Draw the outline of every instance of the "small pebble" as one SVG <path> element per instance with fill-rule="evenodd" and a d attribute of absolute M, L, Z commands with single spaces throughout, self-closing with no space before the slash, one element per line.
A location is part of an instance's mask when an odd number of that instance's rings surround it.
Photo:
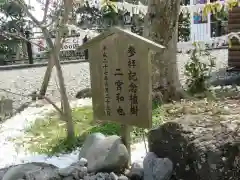
<path fill-rule="evenodd" d="M 78 163 L 80 166 L 87 166 L 88 161 L 86 160 L 88 159 L 82 158 L 81 158 Z"/>
<path fill-rule="evenodd" d="M 122 175 L 118 177 L 118 180 L 128 180 L 128 177 L 127 177 L 123 175 Z"/>
<path fill-rule="evenodd" d="M 118 176 L 113 172 L 111 172 L 110 175 L 111 180 L 118 180 Z"/>

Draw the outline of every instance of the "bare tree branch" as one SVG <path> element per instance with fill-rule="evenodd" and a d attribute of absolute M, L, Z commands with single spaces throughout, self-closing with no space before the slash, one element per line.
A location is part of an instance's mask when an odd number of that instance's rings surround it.
<path fill-rule="evenodd" d="M 57 81 L 57 77 L 55 76 L 54 78 L 56 86 L 59 92 L 60 94 L 61 92 L 59 85 Z M 61 110 L 63 113 L 63 101 L 61 99 Z"/>
<path fill-rule="evenodd" d="M 50 0 L 46 0 L 44 11 L 44 14 L 43 19 L 41 23 L 42 24 L 44 24 L 45 23 L 47 19 L 47 15 L 50 3 Z"/>
<path fill-rule="evenodd" d="M 12 33 L 5 31 L 4 32 L 3 31 L 1 35 L 5 36 L 6 37 L 8 36 L 6 35 L 13 37 L 17 39 L 21 39 L 25 41 L 29 42 L 34 45 L 39 46 L 37 47 L 43 48 L 43 49 L 48 51 L 49 49 L 39 44 L 33 42 L 29 40 L 21 35 L 13 33 Z"/>
<path fill-rule="evenodd" d="M 30 19 L 31 18 L 34 23 L 39 27 L 41 27 L 41 23 L 31 14 L 33 13 L 30 13 L 27 6 L 20 0 L 17 0 L 12 2 L 16 4 L 14 5 L 19 5 L 27 15 Z"/>
<path fill-rule="evenodd" d="M 54 47 L 52 41 L 48 39 L 51 39 L 51 37 L 49 33 L 46 28 L 42 26 L 42 24 L 31 14 L 33 13 L 30 13 L 27 7 L 21 0 L 17 0 L 12 2 L 16 3 L 15 4 L 20 6 L 31 20 L 40 28 L 41 28 L 41 29 L 43 33 L 46 38 L 46 41 L 50 49 L 52 49 Z"/>
<path fill-rule="evenodd" d="M 54 24 L 54 23 L 59 17 L 59 15 L 55 15 L 57 16 L 52 17 L 50 23 L 43 25 L 42 24 L 42 28 L 47 28 L 53 24 Z"/>

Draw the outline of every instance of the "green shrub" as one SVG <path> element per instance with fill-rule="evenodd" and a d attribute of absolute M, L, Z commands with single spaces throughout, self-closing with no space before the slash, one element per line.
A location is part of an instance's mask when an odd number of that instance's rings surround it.
<path fill-rule="evenodd" d="M 215 57 L 214 57 L 206 50 L 201 49 L 199 45 L 200 44 L 194 43 L 194 47 L 196 47 L 189 53 L 191 54 L 190 59 L 185 66 L 185 72 L 184 72 L 187 77 L 186 83 L 188 90 L 191 94 L 202 93 L 208 90 L 209 86 L 208 81 L 211 75 L 212 69 L 215 65 Z M 204 60 L 208 60 L 205 63 Z"/>
<path fill-rule="evenodd" d="M 65 122 L 61 121 L 57 112 L 52 112 L 46 115 L 44 118 L 38 119 L 29 127 L 26 128 L 24 137 L 22 138 L 13 139 L 15 143 L 21 146 L 23 144 L 26 149 L 31 152 L 50 155 L 55 155 L 61 153 L 71 152 L 78 147 L 81 147 L 83 142 L 88 134 L 99 132 L 107 136 L 110 135 L 120 135 L 120 125 L 116 123 L 112 122 L 100 122 L 94 123 L 92 122 L 93 116 L 92 111 L 92 107 L 83 107 L 79 108 L 76 108 L 72 110 L 73 121 L 75 134 L 75 138 L 71 141 L 67 140 L 66 135 L 66 129 Z M 162 107 L 156 105 L 152 112 L 152 116 L 153 126 L 155 127 L 163 122 L 164 114 Z M 132 133 L 131 131 L 132 143 L 142 139 L 143 135 L 147 130 L 135 127 L 134 127 Z"/>

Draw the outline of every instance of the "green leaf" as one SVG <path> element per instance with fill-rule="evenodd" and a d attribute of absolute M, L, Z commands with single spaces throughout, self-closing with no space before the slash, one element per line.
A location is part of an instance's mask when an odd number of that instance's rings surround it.
<path fill-rule="evenodd" d="M 3 5 L 7 3 L 9 1 L 7 0 L 0 0 L 0 5 Z"/>

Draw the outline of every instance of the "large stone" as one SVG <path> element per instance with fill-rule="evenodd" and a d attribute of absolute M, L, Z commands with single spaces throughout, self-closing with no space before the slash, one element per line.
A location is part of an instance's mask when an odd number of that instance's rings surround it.
<path fill-rule="evenodd" d="M 2 180 L 2 179 L 4 175 L 11 167 L 7 167 L 7 168 L 0 169 L 0 180 Z"/>
<path fill-rule="evenodd" d="M 86 98 L 91 98 L 92 96 L 91 88 L 85 88 L 83 89 L 78 92 L 77 93 L 75 97 L 79 99 Z"/>
<path fill-rule="evenodd" d="M 167 158 L 158 158 L 156 154 L 152 152 L 149 152 L 144 159 L 143 163 L 144 173 L 144 180 L 168 180 L 171 178 L 173 170 L 173 163 Z"/>
<path fill-rule="evenodd" d="M 84 142 L 79 154 L 79 160 L 81 160 L 81 158 L 87 159 L 85 157 L 87 156 L 89 149 L 93 148 L 95 145 L 96 144 L 100 141 L 105 139 L 105 136 L 101 133 L 95 133 L 88 135 Z"/>
<path fill-rule="evenodd" d="M 235 121 L 220 119 L 211 119 L 211 117 L 204 117 L 197 115 L 188 115 L 173 121 L 170 121 L 157 128 L 150 131 L 148 136 L 149 146 L 149 151 L 154 152 L 158 157 L 163 158 L 167 157 L 174 163 L 174 178 L 177 179 L 190 180 L 194 179 L 203 180 L 226 180 L 224 179 L 238 180 L 240 176 L 240 134 L 239 129 L 240 125 L 240 121 Z"/>
<path fill-rule="evenodd" d="M 26 163 L 28 164 L 23 164 L 15 166 L 12 167 L 8 169 L 2 178 L 2 180 L 11 180 L 24 179 L 45 180 L 59 180 L 61 179 L 56 170 L 58 169 L 55 166 L 43 163 Z"/>
<path fill-rule="evenodd" d="M 85 141 L 79 155 L 79 158 L 83 158 L 87 159 L 88 163 L 88 171 L 91 172 L 96 172 L 105 171 L 107 172 L 118 171 L 126 166 L 129 158 L 129 154 L 127 150 L 120 137 L 115 135 L 107 137 L 100 133 L 95 133 L 88 136 Z"/>

